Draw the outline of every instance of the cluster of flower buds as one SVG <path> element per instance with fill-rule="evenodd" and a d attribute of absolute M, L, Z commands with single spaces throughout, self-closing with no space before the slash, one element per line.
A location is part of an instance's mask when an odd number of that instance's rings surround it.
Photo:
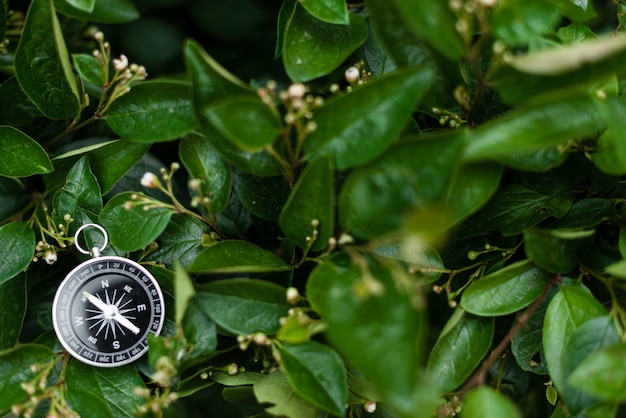
<path fill-rule="evenodd" d="M 345 80 L 352 86 L 365 84 L 371 77 L 371 72 L 366 69 L 364 61 L 360 61 L 345 70 L 344 75 Z"/>
<path fill-rule="evenodd" d="M 143 416 L 150 413 L 151 416 L 162 416 L 162 410 L 167 408 L 178 399 L 178 395 L 174 392 L 167 391 L 163 393 L 153 397 L 151 391 L 144 387 L 136 387 L 134 390 L 134 394 L 138 397 L 146 400 L 146 402 L 138 408 L 137 415 Z"/>

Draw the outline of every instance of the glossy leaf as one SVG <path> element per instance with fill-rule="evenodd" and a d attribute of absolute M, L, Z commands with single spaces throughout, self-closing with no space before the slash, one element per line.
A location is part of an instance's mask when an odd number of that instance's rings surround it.
<path fill-rule="evenodd" d="M 96 0 L 66 0 L 68 4 L 75 8 L 85 12 L 90 13 L 92 12 L 95 6 L 96 2 Z"/>
<path fill-rule="evenodd" d="M 305 1 L 301 2 L 302 7 L 308 12 L 316 18 L 329 23 L 340 24 L 349 24 L 349 14 L 344 0 L 314 0 L 312 1 Z"/>
<path fill-rule="evenodd" d="M 284 177 L 259 177 L 255 175 L 239 171 L 234 171 L 234 191 L 242 204 L 250 213 L 262 219 L 270 221 L 277 221 L 291 191 Z"/>
<path fill-rule="evenodd" d="M 306 82 L 328 74 L 341 65 L 350 54 L 364 42 L 367 36 L 367 25 L 361 16 L 352 13 L 348 14 L 349 20 L 348 24 L 335 24 L 321 21 L 306 11 L 300 3 L 296 3 L 286 23 L 283 39 L 283 47 L 282 52 L 285 71 L 292 81 Z"/>
<path fill-rule="evenodd" d="M 176 262 L 175 265 L 175 321 L 177 325 L 180 325 L 187 310 L 188 303 L 195 295 L 195 289 L 191 279 L 180 262 Z"/>
<path fill-rule="evenodd" d="M 92 170 L 99 182 L 103 194 L 110 192 L 117 182 L 142 158 L 149 148 L 151 144 L 131 143 L 125 140 L 117 140 L 95 150 L 89 153 Z"/>
<path fill-rule="evenodd" d="M 405 223 L 405 215 L 410 210 L 418 211 L 433 207 L 440 213 L 439 205 L 447 190 L 454 170 L 457 164 L 463 141 L 463 135 L 450 135 L 426 140 L 417 140 L 404 142 L 397 145 L 371 164 L 355 170 L 349 175 L 344 184 L 339 199 L 339 218 L 343 227 L 359 237 L 370 237 L 401 228 Z M 438 173 L 434 177 L 431 173 Z"/>
<path fill-rule="evenodd" d="M 130 0 L 96 0 L 92 11 L 88 12 L 72 6 L 72 0 L 54 0 L 54 5 L 57 11 L 67 16 L 81 20 L 102 23 L 123 23 L 132 21 L 139 17 L 139 13 L 133 4 Z"/>
<path fill-rule="evenodd" d="M 188 344 L 192 346 L 187 351 L 186 356 L 182 362 L 184 364 L 180 369 L 186 368 L 209 359 L 213 356 L 217 347 L 218 341 L 216 325 L 201 308 L 196 299 L 195 298 L 188 300 L 182 321 L 183 333 Z"/>
<path fill-rule="evenodd" d="M 292 268 L 275 254 L 246 241 L 230 240 L 218 242 L 207 248 L 196 257 L 189 267 L 191 272 L 229 273 L 260 272 L 285 271 Z"/>
<path fill-rule="evenodd" d="M 287 345 L 277 344 L 281 365 L 294 391 L 304 398 L 321 408 L 328 411 L 337 416 L 343 416 L 348 398 L 347 376 L 344 364 L 340 356 L 331 348 L 315 341 L 310 341 L 295 345 Z"/>
<path fill-rule="evenodd" d="M 75 78 L 72 72 L 67 50 L 59 22 L 56 15 L 52 0 L 33 0 L 27 15 L 19 45 L 15 55 L 15 71 L 21 87 L 28 96 L 48 118 L 56 120 L 72 119 L 80 112 L 80 98 Z"/>
<path fill-rule="evenodd" d="M 263 404 L 271 404 L 265 409 L 268 413 L 278 416 L 296 416 L 300 418 L 318 418 L 322 411 L 309 402 L 303 399 L 295 393 L 286 376 L 281 371 L 277 371 L 258 380 L 253 387 L 254 393 L 258 401 Z"/>
<path fill-rule="evenodd" d="M 560 11 L 556 5 L 552 2 L 539 0 L 525 0 L 522 7 L 519 6 L 523 3 L 519 0 L 500 2 L 494 10 L 491 20 L 495 36 L 501 40 L 512 46 L 523 46 L 545 34 L 552 30 L 561 17 Z"/>
<path fill-rule="evenodd" d="M 607 174 L 618 175 L 626 173 L 626 146 L 621 139 L 626 135 L 626 129 L 623 124 L 619 123 L 622 117 L 626 117 L 626 104 L 625 100 L 613 98 L 608 100 L 603 108 L 607 122 L 608 128 L 598 139 L 595 151 L 592 155 L 593 160 L 597 167 Z"/>
<path fill-rule="evenodd" d="M 565 216 L 557 221 L 551 223 L 550 227 L 554 229 L 569 229 L 592 228 L 605 221 L 615 216 L 616 212 L 614 203 L 610 199 L 598 198 L 586 198 L 574 203 L 571 208 Z"/>
<path fill-rule="evenodd" d="M 37 376 L 37 372 L 32 370 L 31 365 L 36 364 L 43 364 L 51 361 L 55 358 L 50 348 L 41 345 L 33 344 L 26 344 L 4 351 L 0 351 L 0 411 L 9 411 L 12 405 L 18 404 L 31 396 L 21 387 L 21 383 L 26 383 L 31 381 Z"/>
<path fill-rule="evenodd" d="M 212 282 L 198 287 L 196 299 L 201 309 L 225 331 L 235 335 L 248 335 L 259 332 L 267 334 L 274 334 L 280 327 L 280 318 L 286 316 L 290 307 L 287 303 L 285 295 L 286 289 L 273 283 L 262 280 L 248 279 L 229 279 Z"/>
<path fill-rule="evenodd" d="M 67 392 L 66 397 L 68 405 L 71 409 L 82 416 L 88 414 L 96 418 L 108 418 L 112 416 L 108 411 L 109 407 L 103 399 L 90 391 L 78 388 L 75 388 Z"/>
<path fill-rule="evenodd" d="M 169 267 L 172 267 L 175 261 L 180 261 L 183 266 L 188 266 L 203 249 L 202 243 L 205 226 L 199 221 L 185 214 L 174 214 L 158 239 L 159 248 L 154 252 L 150 254 L 150 259 L 164 264 Z"/>
<path fill-rule="evenodd" d="M 136 205 L 129 209 L 126 208 L 126 204 L 134 202 L 133 196 L 137 193 L 129 192 L 124 192 L 113 197 L 105 206 L 99 216 L 99 223 L 107 230 L 111 244 L 119 249 L 126 251 L 135 251 L 145 247 L 158 238 L 168 224 L 172 213 L 171 209 L 163 208 L 151 208 L 145 211 L 142 205 Z"/>
<path fill-rule="evenodd" d="M 398 138 L 416 103 L 425 92 L 432 80 L 432 73 L 424 69 L 398 72 L 367 84 L 346 95 L 331 99 L 315 113 L 314 120 L 317 126 L 316 130 L 308 136 L 304 144 L 304 150 L 308 159 L 314 158 L 320 155 L 332 155 L 340 171 L 369 161 L 380 154 Z"/>
<path fill-rule="evenodd" d="M 218 227 L 228 236 L 233 237 L 243 237 L 252 224 L 251 214 L 243 205 L 235 194 L 231 193 L 228 205 L 223 211 L 217 214 L 216 219 Z"/>
<path fill-rule="evenodd" d="M 131 91 L 115 101 L 111 106 L 107 114 L 106 120 L 113 131 L 124 139 L 137 142 L 155 142 L 172 140 L 181 137 L 195 129 L 197 124 L 192 103 L 190 87 L 188 83 L 168 80 L 160 80 L 141 83 L 132 87 Z"/>
<path fill-rule="evenodd" d="M 2 151 L 0 158 L 0 175 L 11 177 L 27 177 L 36 174 L 43 174 L 51 172 L 53 169 L 50 159 L 44 149 L 36 142 L 27 135 L 17 129 L 10 126 L 0 126 L 0 148 Z"/>
<path fill-rule="evenodd" d="M 469 392 L 464 400 L 462 409 L 460 415 L 461 418 L 498 418 L 503 417 L 518 418 L 522 418 L 522 414 L 512 401 L 504 395 L 485 385 L 483 385 Z"/>
<path fill-rule="evenodd" d="M 534 228 L 524 231 L 524 250 L 528 258 L 533 261 L 536 265 L 552 273 L 568 273 L 575 269 L 577 265 L 577 255 L 585 243 L 591 242 L 588 240 L 593 237 L 595 231 L 575 231 L 553 230 Z"/>
<path fill-rule="evenodd" d="M 251 97 L 257 97 L 256 93 L 234 76 L 227 71 L 205 52 L 199 44 L 190 41 L 185 44 L 184 52 L 188 69 L 192 83 L 194 105 L 198 119 L 208 141 L 228 160 L 241 169 L 262 176 L 273 176 L 281 173 L 280 167 L 269 154 L 263 151 L 255 153 L 251 153 L 243 150 L 224 137 L 214 125 L 205 113 L 219 100 L 234 96 Z"/>
<path fill-rule="evenodd" d="M 448 393 L 462 384 L 479 364 L 491 346 L 494 332 L 494 318 L 483 318 L 475 316 L 457 308 L 447 322 L 440 334 L 430 354 L 427 365 L 427 370 L 432 381 L 437 387 L 441 394 Z"/>
<path fill-rule="evenodd" d="M 92 55 L 84 54 L 72 54 L 72 60 L 76 69 L 82 78 L 86 81 L 97 86 L 102 86 L 107 82 L 103 67 L 100 61 Z"/>
<path fill-rule="evenodd" d="M 41 112 L 22 90 L 15 76 L 3 82 L 0 86 L 0 124 L 4 125 L 8 125 L 19 128 L 29 125 L 38 116 L 44 116 Z"/>
<path fill-rule="evenodd" d="M 302 173 L 290 196 L 282 210 L 279 220 L 279 225 L 284 233 L 301 248 L 309 248 L 314 251 L 320 250 L 327 246 L 334 229 L 335 196 L 334 183 L 334 168 L 331 158 L 323 158 L 311 163 Z M 318 226 L 312 226 L 313 220 L 317 220 Z M 310 243 L 312 236 L 315 241 Z M 313 230 L 317 231 L 314 237 Z"/>
<path fill-rule="evenodd" d="M 0 285 L 0 306 L 2 306 L 2 314 L 0 317 L 0 351 L 11 348 L 17 344 L 26 312 L 27 303 L 26 296 L 26 281 L 24 275 L 19 275 L 1 284 Z"/>
<path fill-rule="evenodd" d="M 191 135 L 182 139 L 179 146 L 179 154 L 181 161 L 189 173 L 190 178 L 200 180 L 199 186 L 202 196 L 210 198 L 210 213 L 215 214 L 220 212 L 228 205 L 232 183 L 232 174 L 231 169 L 227 162 L 221 157 L 216 149 L 205 138 L 195 135 Z M 194 196 L 199 192 L 190 188 L 190 193 Z"/>
<path fill-rule="evenodd" d="M 145 388 L 145 384 L 133 366 L 110 368 L 101 368 L 88 366 L 78 361 L 71 361 L 67 368 L 66 381 L 69 392 L 75 389 L 90 392 L 105 402 L 99 405 L 106 407 L 106 416 L 115 417 L 133 417 L 145 400 L 135 394 L 135 388 Z M 78 412 L 89 415 L 90 405 L 81 405 L 84 409 Z"/>
<path fill-rule="evenodd" d="M 3 244 L 4 252 L 4 256 L 0 258 L 0 286 L 14 277 L 27 267 L 32 261 L 35 251 L 35 235 L 32 229 L 28 223 L 16 221 L 0 226 L 0 240 Z"/>
<path fill-rule="evenodd" d="M 626 397 L 626 370 L 624 370 L 626 363 L 626 343 L 619 343 L 595 351 L 585 358 L 571 374 L 567 380 L 572 386 L 591 394 L 601 399 L 607 399 L 617 401 L 623 401 Z"/>
<path fill-rule="evenodd" d="M 537 267 L 527 259 L 510 265 L 473 282 L 462 294 L 461 305 L 468 312 L 483 316 L 494 316 L 510 314 L 526 307 L 538 298 L 548 284 L 552 276 L 550 273 Z"/>

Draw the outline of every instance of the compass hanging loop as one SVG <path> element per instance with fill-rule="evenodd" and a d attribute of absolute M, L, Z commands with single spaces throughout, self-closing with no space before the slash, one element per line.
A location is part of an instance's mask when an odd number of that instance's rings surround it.
<path fill-rule="evenodd" d="M 78 228 L 74 236 L 74 243 L 76 248 L 80 253 L 85 254 L 91 255 L 93 257 L 99 257 L 102 251 L 107 247 L 108 243 L 108 235 L 105 229 L 100 225 L 93 223 L 87 223 Z M 87 250 L 80 245 L 79 240 L 79 234 L 88 228 L 96 228 L 102 233 L 104 240 L 103 244 L 99 247 L 94 247 L 90 249 L 92 250 Z"/>

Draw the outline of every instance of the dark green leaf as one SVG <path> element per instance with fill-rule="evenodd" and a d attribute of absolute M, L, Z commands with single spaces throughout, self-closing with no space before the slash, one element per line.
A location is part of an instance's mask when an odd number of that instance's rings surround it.
<path fill-rule="evenodd" d="M 318 128 L 305 140 L 304 147 L 307 158 L 311 159 L 319 155 L 332 155 L 335 159 L 338 169 L 343 170 L 366 162 L 381 154 L 386 148 L 398 138 L 416 103 L 424 93 L 432 79 L 432 73 L 426 69 L 397 72 L 367 84 L 348 94 L 330 100 L 314 114 L 314 119 Z"/>
<path fill-rule="evenodd" d="M 407 264 L 410 271 L 414 273 L 421 281 L 428 283 L 433 282 L 439 278 L 444 267 L 442 260 L 436 250 L 432 249 L 416 249 L 404 242 L 402 243 L 386 244 L 375 249 L 374 253 L 382 257 L 400 261 Z"/>
<path fill-rule="evenodd" d="M 2 177 L 0 175 L 0 222 L 5 220 L 23 208 L 28 199 L 27 191 L 23 185 L 19 180 L 15 179 Z"/>
<path fill-rule="evenodd" d="M 65 43 L 57 17 L 51 0 L 33 0 L 27 15 L 19 45 L 15 54 L 15 69 L 18 80 L 23 90 L 44 114 L 52 120 L 73 119 L 80 111 L 80 98 L 75 78 L 72 72 Z"/>
<path fill-rule="evenodd" d="M 534 228 L 524 231 L 524 250 L 528 258 L 538 266 L 553 273 L 567 273 L 572 271 L 577 265 L 577 255 L 585 243 L 593 242 L 594 230 L 578 231 Z"/>
<path fill-rule="evenodd" d="M 432 209 L 441 214 L 441 209 L 438 205 L 444 197 L 457 163 L 463 142 L 463 135 L 450 135 L 424 140 L 416 140 L 401 143 L 395 146 L 380 158 L 367 166 L 354 170 L 348 177 L 344 184 L 339 200 L 339 215 L 341 224 L 352 233 L 361 237 L 370 237 L 401 228 L 405 223 L 405 216 L 409 210 L 425 210 Z"/>
<path fill-rule="evenodd" d="M 4 39 L 7 23 L 7 13 L 6 6 L 3 1 L 0 5 L 0 39 Z"/>
<path fill-rule="evenodd" d="M 461 306 L 470 313 L 483 316 L 495 316 L 509 314 L 524 308 L 537 299 L 547 286 L 552 275 L 536 266 L 527 259 L 510 265 L 473 282 L 462 294 Z"/>
<path fill-rule="evenodd" d="M 89 166 L 89 160 L 85 156 L 80 158 L 68 173 L 66 184 L 55 194 L 53 202 L 53 218 L 57 224 L 65 224 L 64 216 L 68 214 L 75 220 L 78 226 L 95 221 L 103 206 L 100 188 L 96 179 Z"/>
<path fill-rule="evenodd" d="M 107 230 L 112 245 L 124 251 L 135 251 L 145 247 L 159 237 L 169 223 L 172 211 L 166 208 L 151 208 L 145 211 L 143 205 L 135 205 L 128 210 L 126 205 L 136 203 L 137 199 L 133 199 L 133 195 L 137 195 L 138 199 L 146 198 L 142 195 L 130 192 L 126 192 L 117 195 L 108 202 L 100 214 L 99 219 L 100 224 Z"/>
<path fill-rule="evenodd" d="M 608 126 L 608 128 L 598 139 L 595 151 L 592 155 L 593 160 L 597 167 L 607 174 L 618 175 L 626 173 L 626 146 L 622 140 L 626 132 L 625 125 L 618 122 L 626 117 L 626 103 L 623 99 L 613 98 L 605 102 L 603 108 Z"/>
<path fill-rule="evenodd" d="M 315 1 L 303 1 L 299 3 L 312 15 L 318 19 L 329 23 L 340 24 L 349 24 L 349 14 L 344 0 L 319 0 Z"/>
<path fill-rule="evenodd" d="M 2 315 L 0 315 L 0 351 L 13 347 L 17 342 L 22 329 L 23 320 L 26 313 L 26 284 L 25 275 L 19 275 L 1 284 L 0 285 L 0 304 L 2 311 Z"/>
<path fill-rule="evenodd" d="M 482 318 L 469 314 L 458 307 L 447 322 L 439 336 L 430 354 L 427 365 L 427 370 L 430 378 L 442 394 L 448 393 L 462 384 L 479 364 L 490 348 L 494 332 L 494 318 Z"/>
<path fill-rule="evenodd" d="M 513 402 L 501 393 L 497 392 L 484 384 L 468 393 L 464 400 L 460 416 L 462 418 L 499 418 L 503 417 L 518 418 L 522 418 L 522 414 Z"/>
<path fill-rule="evenodd" d="M 196 299 L 191 299 L 188 303 L 182 319 L 182 323 L 183 333 L 187 342 L 191 347 L 188 351 L 183 363 L 185 367 L 207 360 L 214 354 L 218 343 L 217 336 L 216 325 L 201 308 Z"/>
<path fill-rule="evenodd" d="M 95 150 L 89 153 L 91 166 L 94 173 L 99 181 L 103 194 L 109 193 L 115 185 L 144 155 L 150 147 L 150 144 L 132 143 L 125 140 L 117 140 Z"/>
<path fill-rule="evenodd" d="M 180 261 L 183 266 L 188 266 L 203 249 L 202 242 L 205 226 L 199 221 L 185 214 L 174 214 L 158 239 L 159 248 L 155 252 L 150 254 L 150 259 L 167 266 L 172 267 L 175 261 Z"/>
<path fill-rule="evenodd" d="M 294 391 L 304 398 L 321 408 L 328 411 L 337 416 L 345 416 L 345 408 L 348 398 L 347 376 L 345 367 L 341 358 L 335 351 L 326 345 L 313 341 L 310 341 L 295 345 L 287 345 L 277 344 L 281 365 Z"/>
<path fill-rule="evenodd" d="M 104 368 L 92 367 L 78 361 L 71 361 L 67 368 L 66 381 L 68 388 L 68 392 L 77 389 L 90 392 L 105 401 L 103 403 L 107 413 L 103 416 L 116 417 L 135 417 L 139 407 L 146 401 L 134 393 L 135 388 L 145 388 L 145 384 L 136 370 L 131 365 L 113 368 Z M 88 414 L 89 409 L 82 410 L 83 414 Z M 88 405 L 82 405 L 82 407 L 90 407 Z"/>
<path fill-rule="evenodd" d="M 318 418 L 322 412 L 312 404 L 295 394 L 285 375 L 281 371 L 277 371 L 260 379 L 253 386 L 254 393 L 259 403 L 272 405 L 265 410 L 273 416 L 283 416 L 303 418 Z"/>
<path fill-rule="evenodd" d="M 335 197 L 334 184 L 334 168 L 331 158 L 323 158 L 309 164 L 301 175 L 290 196 L 282 210 L 279 220 L 280 227 L 287 236 L 299 246 L 304 249 L 309 248 L 314 251 L 320 250 L 328 245 L 328 239 L 332 236 L 334 228 Z M 314 220 L 318 221 L 318 226 L 311 225 Z M 311 243 L 311 239 L 316 240 Z"/>
<path fill-rule="evenodd" d="M 84 54 L 72 54 L 72 60 L 77 71 L 84 80 L 97 86 L 102 86 L 107 82 L 105 73 L 101 62 L 92 55 Z"/>
<path fill-rule="evenodd" d="M 603 348 L 592 353 L 582 361 L 576 369 L 569 375 L 568 381 L 571 385 L 595 396 L 601 399 L 608 399 L 616 401 L 624 401 L 626 397 L 626 343 L 620 343 Z"/>
<path fill-rule="evenodd" d="M 159 80 L 146 82 L 133 86 L 132 90 L 114 102 L 107 113 L 106 119 L 112 130 L 124 139 L 137 142 L 155 142 L 173 140 L 181 137 L 195 129 L 197 124 L 191 99 L 191 90 L 188 83 L 169 80 Z"/>
<path fill-rule="evenodd" d="M 202 197 L 206 197 L 210 199 L 210 212 L 215 215 L 225 209 L 229 202 L 232 183 L 232 174 L 231 169 L 227 162 L 223 159 L 209 141 L 198 135 L 190 135 L 181 140 L 179 148 L 179 154 L 181 161 L 189 173 L 190 179 L 197 179 L 200 181 L 199 190 L 190 189 L 191 196 L 197 196 L 200 192 Z"/>
<path fill-rule="evenodd" d="M 96 2 L 96 0 L 66 0 L 68 4 L 69 4 L 75 8 L 85 12 L 90 13 L 92 12 L 95 6 Z"/>
<path fill-rule="evenodd" d="M 10 126 L 0 126 L 0 149 L 2 149 L 2 153 L 0 157 L 0 175 L 11 177 L 27 177 L 36 174 L 43 174 L 51 172 L 53 169 L 51 162 L 46 152 L 38 143 L 22 132 Z"/>
<path fill-rule="evenodd" d="M 11 77 L 2 83 L 0 87 L 0 124 L 10 125 L 16 127 L 23 127 L 31 124 L 36 116 L 44 116 L 41 112 L 27 96 L 20 87 L 16 77 Z"/>
<path fill-rule="evenodd" d="M 26 344 L 0 352 L 0 411 L 9 411 L 12 405 L 18 404 L 31 396 L 21 387 L 21 383 L 28 383 L 36 377 L 37 373 L 30 368 L 34 364 L 43 364 L 53 361 L 54 357 L 53 353 L 50 348 L 41 345 L 31 344 Z"/>
<path fill-rule="evenodd" d="M 280 328 L 280 318 L 287 315 L 289 308 L 286 299 L 286 289 L 273 283 L 261 280 L 247 279 L 227 279 L 209 283 L 198 288 L 196 299 L 201 309 L 224 330 L 235 335 L 248 335 L 258 332 L 273 334 Z"/>
<path fill-rule="evenodd" d="M 217 214 L 216 219 L 219 229 L 230 237 L 242 237 L 250 227 L 252 224 L 251 216 L 249 212 L 242 204 L 236 195 L 232 193 L 227 207 L 221 212 Z"/>
<path fill-rule="evenodd" d="M 241 169 L 262 176 L 273 176 L 281 173 L 280 167 L 270 155 L 263 151 L 255 153 L 246 152 L 221 135 L 205 113 L 218 101 L 232 96 L 257 97 L 256 93 L 238 79 L 229 73 L 204 51 L 199 44 L 189 41 L 185 46 L 185 54 L 187 66 L 192 82 L 194 104 L 199 121 L 208 141 L 227 159 Z"/>
<path fill-rule="evenodd" d="M 247 241 L 229 240 L 216 243 L 207 248 L 196 257 L 188 268 L 193 272 L 228 273 L 261 272 L 284 271 L 292 268 L 275 254 L 269 251 L 263 249 Z"/>
<path fill-rule="evenodd" d="M 111 418 L 115 415 L 111 415 L 109 406 L 105 400 L 89 390 L 78 388 L 74 388 L 67 391 L 66 398 L 71 409 L 81 416 L 89 415 L 95 418 Z"/>
<path fill-rule="evenodd" d="M 33 258 L 35 250 L 35 234 L 29 224 L 25 222 L 11 222 L 0 227 L 0 241 L 3 246 L 4 256 L 0 258 L 0 285 L 6 282 L 14 277 L 29 266 Z"/>
<path fill-rule="evenodd" d="M 552 30 L 554 26 L 558 23 L 561 16 L 559 9 L 553 2 L 541 0 L 514 0 L 514 1 L 499 2 L 491 17 L 491 21 L 493 26 L 494 35 L 501 40 L 512 46 L 522 46 L 527 44 L 531 41 Z"/>
<path fill-rule="evenodd" d="M 242 204 L 250 213 L 262 219 L 270 221 L 278 221 L 282 209 L 291 191 L 284 177 L 259 177 L 255 175 L 240 171 L 234 171 L 234 191 Z"/>
<path fill-rule="evenodd" d="M 54 0 L 54 6 L 59 12 L 70 17 L 86 21 L 104 23 L 125 23 L 139 18 L 139 13 L 133 4 L 130 0 L 97 0 L 92 11 L 88 13 L 72 6 L 72 0 Z"/>
<path fill-rule="evenodd" d="M 291 15 L 286 24 L 283 40 L 283 62 L 288 76 L 294 81 L 309 81 L 328 74 L 342 64 L 348 56 L 365 41 L 368 31 L 366 23 L 362 17 L 352 13 L 348 15 L 349 19 L 348 24 L 334 24 L 321 21 L 303 9 L 300 3 L 296 3 Z"/>

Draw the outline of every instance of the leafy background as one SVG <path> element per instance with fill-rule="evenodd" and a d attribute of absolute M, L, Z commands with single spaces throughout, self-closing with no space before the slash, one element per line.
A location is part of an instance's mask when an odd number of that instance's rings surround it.
<path fill-rule="evenodd" d="M 34 0 L 30 2 L 2 1 L 0 18 L 0 238 L 6 251 L 0 262 L 0 414 L 115 417 L 139 414 L 161 416 L 413 417 L 417 416 L 510 417 L 619 417 L 626 397 L 624 282 L 626 278 L 623 175 L 626 171 L 624 80 L 626 41 L 622 32 L 626 7 L 622 2 L 573 0 L 340 1 Z M 73 231 L 86 222 L 99 222 L 109 231 L 111 245 L 105 252 L 138 260 L 154 273 L 166 294 L 168 322 L 162 336 L 150 338 L 150 354 L 133 365 L 112 369 L 88 367 L 64 354 L 52 330 L 50 308 L 58 283 L 81 259 L 73 245 Z M 85 237 L 90 247 L 100 242 L 96 232 Z"/>

